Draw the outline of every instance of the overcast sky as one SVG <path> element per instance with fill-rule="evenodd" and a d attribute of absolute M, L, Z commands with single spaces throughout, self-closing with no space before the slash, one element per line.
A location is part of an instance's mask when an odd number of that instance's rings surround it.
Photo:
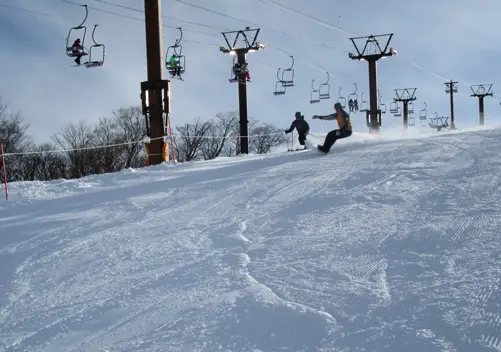
<path fill-rule="evenodd" d="M 358 0 L 347 1 L 321 0 L 275 0 L 311 17 L 307 18 L 258 0 L 162 0 L 164 51 L 175 42 L 179 26 L 184 29 L 183 48 L 186 59 L 185 82 L 172 80 L 172 121 L 174 125 L 199 117 L 208 119 L 219 113 L 238 109 L 237 85 L 229 83 L 232 58 L 220 52 L 217 46 L 225 44 L 221 31 L 261 27 L 259 39 L 267 46 L 265 50 L 248 55 L 251 80 L 248 88 L 249 116 L 285 128 L 291 123 L 295 112 L 300 110 L 308 120 L 315 114 L 330 114 L 340 86 L 344 97 L 352 92 L 357 82 L 359 92 L 368 97 L 368 63 L 349 60 L 347 51 L 355 51 L 349 39 L 352 35 L 395 33 L 391 46 L 398 50 L 398 56 L 381 61 L 378 66 L 379 89 L 388 108 L 396 88 L 417 88 L 416 110 L 420 109 L 426 100 L 429 114 L 449 115 L 449 100 L 443 89 L 445 78 L 459 81 L 460 92 L 456 97 L 456 122 L 458 127 L 473 126 L 478 122 L 478 102 L 470 96 L 469 84 L 493 83 L 496 90 L 500 75 L 499 16 L 501 12 L 501 0 L 434 0 L 404 1 L 390 0 L 380 1 Z M 69 28 L 80 23 L 85 13 L 84 8 L 59 0 L 0 0 L 0 94 L 13 112 L 20 111 L 31 126 L 30 132 L 37 141 L 45 141 L 68 122 L 84 120 L 90 123 L 120 107 L 140 104 L 140 82 L 146 79 L 143 0 L 133 0 L 89 0 L 85 2 L 89 7 L 87 45 L 91 43 L 90 33 L 95 23 L 99 25 L 95 38 L 106 45 L 106 61 L 102 68 L 70 67 L 75 62 L 65 54 L 65 41 Z M 295 87 L 289 89 L 284 96 L 273 96 L 277 68 L 290 66 L 288 52 L 295 57 Z M 332 99 L 316 104 L 309 104 L 312 78 L 320 83 L 327 78 L 322 69 L 329 71 Z M 486 120 L 491 121 L 501 115 L 500 98 L 486 99 Z M 323 132 L 334 127 L 325 122 L 311 121 L 312 131 Z M 363 116 L 359 113 L 353 117 L 355 130 L 367 132 Z M 384 119 L 384 127 L 401 126 L 401 120 L 388 113 Z M 182 3 L 192 3 L 231 17 L 226 17 Z M 10 6 L 43 13 L 48 15 L 15 10 Z M 140 11 L 129 10 L 108 4 L 127 6 Z M 124 15 L 120 17 L 102 10 Z"/>

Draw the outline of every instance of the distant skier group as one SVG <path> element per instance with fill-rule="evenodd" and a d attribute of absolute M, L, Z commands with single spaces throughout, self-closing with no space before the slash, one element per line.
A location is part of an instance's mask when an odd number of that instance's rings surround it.
<path fill-rule="evenodd" d="M 336 103 L 334 106 L 335 113 L 323 116 L 318 115 L 314 115 L 312 119 L 329 120 L 337 120 L 338 126 L 340 128 L 330 131 L 327 135 L 323 145 L 317 145 L 318 150 L 325 153 L 329 152 L 331 148 L 338 139 L 342 139 L 352 135 L 352 126 L 349 114 L 343 109 L 341 103 Z M 286 134 L 290 133 L 295 129 L 297 130 L 299 143 L 307 149 L 305 141 L 310 129 L 309 124 L 304 120 L 304 116 L 299 112 L 295 112 L 295 119 L 292 123 L 289 129 L 285 130 Z"/>

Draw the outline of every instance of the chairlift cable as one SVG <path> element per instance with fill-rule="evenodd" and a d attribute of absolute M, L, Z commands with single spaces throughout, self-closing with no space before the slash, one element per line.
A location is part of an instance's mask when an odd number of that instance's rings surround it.
<path fill-rule="evenodd" d="M 96 11 L 113 15 L 138 21 L 144 22 L 144 19 L 139 18 L 126 15 L 107 10 L 102 9 L 89 6 L 88 7 L 88 8 Z M 220 38 L 219 37 L 221 36 L 214 34 L 207 33 L 191 30 L 186 30 L 184 31 L 189 32 L 201 35 Z M 81 6 L 83 5 L 69 0 L 60 0 L 63 2 L 73 5 L 77 6 Z M 161 25 L 164 27 L 173 29 L 177 29 L 179 27 L 163 24 Z"/>
<path fill-rule="evenodd" d="M 172 17 L 164 15 L 162 15 L 162 18 L 169 19 L 194 25 L 209 28 L 226 31 L 230 29 L 213 26 L 198 22 L 185 20 Z M 94 1 L 120 8 L 141 13 L 144 13 L 144 10 L 139 9 L 124 5 L 117 4 L 109 2 L 110 1 L 100 0 L 94 0 Z"/>
<path fill-rule="evenodd" d="M 33 10 L 26 9 L 18 7 L 2 4 L 0 4 L 0 7 L 3 7 L 9 9 L 25 12 L 29 13 L 42 15 L 47 16 L 51 16 L 50 14 L 37 11 Z"/>

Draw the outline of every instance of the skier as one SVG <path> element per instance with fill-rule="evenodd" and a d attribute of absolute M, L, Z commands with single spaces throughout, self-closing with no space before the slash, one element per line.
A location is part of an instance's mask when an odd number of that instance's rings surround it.
<path fill-rule="evenodd" d="M 295 119 L 292 123 L 289 129 L 285 130 L 286 134 L 290 133 L 295 129 L 296 129 L 298 133 L 298 137 L 300 145 L 304 146 L 304 149 L 308 149 L 307 148 L 305 144 L 306 136 L 309 132 L 310 127 L 308 123 L 304 120 L 304 116 L 299 111 L 295 113 Z"/>
<path fill-rule="evenodd" d="M 324 116 L 314 115 L 312 119 L 329 120 L 337 120 L 339 129 L 333 130 L 328 133 L 326 137 L 323 145 L 318 145 L 318 149 L 324 153 L 328 153 L 333 144 L 339 139 L 348 137 L 352 135 L 352 126 L 349 114 L 343 109 L 340 103 L 336 103 L 334 106 L 336 113 Z"/>

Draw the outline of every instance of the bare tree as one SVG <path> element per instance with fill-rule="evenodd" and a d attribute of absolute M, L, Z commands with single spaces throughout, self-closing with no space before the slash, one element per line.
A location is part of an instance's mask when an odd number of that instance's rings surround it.
<path fill-rule="evenodd" d="M 179 162 L 189 161 L 198 159 L 198 155 L 202 144 L 207 136 L 212 126 L 211 122 L 201 122 L 199 117 L 192 123 L 186 123 L 185 125 L 175 128 L 181 136 L 177 136 L 175 145 L 177 158 Z"/>
<path fill-rule="evenodd" d="M 32 141 L 26 133 L 29 125 L 25 123 L 20 113 L 9 114 L 7 105 L 2 103 L 1 98 L 0 99 L 0 143 L 2 143 L 4 153 L 22 153 L 26 151 L 28 147 L 32 145 Z M 24 155 L 11 155 L 5 157 L 5 161 L 8 166 L 8 182 L 22 180 Z"/>
<path fill-rule="evenodd" d="M 238 122 L 238 117 L 236 112 L 231 112 L 229 113 L 216 115 L 216 119 L 212 121 L 210 128 L 207 134 L 207 138 L 203 142 L 201 146 L 201 152 L 205 160 L 215 159 L 221 155 L 225 151 L 232 151 L 232 135 Z"/>
<path fill-rule="evenodd" d="M 23 159 L 23 170 L 22 179 L 26 181 L 41 180 L 45 181 L 49 180 L 65 178 L 68 176 L 65 174 L 66 166 L 66 158 L 60 153 L 55 153 L 53 152 L 57 147 L 49 143 L 46 143 L 39 146 L 34 147 L 33 151 L 37 153 L 26 155 Z"/>
<path fill-rule="evenodd" d="M 71 123 L 62 128 L 62 130 L 56 135 L 52 137 L 53 141 L 60 147 L 66 150 L 65 154 L 68 160 L 69 174 L 70 178 L 79 178 L 88 174 L 87 165 L 92 162 L 92 154 L 88 148 L 93 146 L 94 136 L 92 128 L 87 125 L 82 121 L 81 121 L 76 124 Z"/>
<path fill-rule="evenodd" d="M 121 156 L 121 146 L 115 146 L 120 143 L 115 121 L 110 118 L 101 118 L 95 127 L 93 133 L 93 143 L 97 148 L 89 150 L 92 162 L 85 165 L 86 173 L 96 174 L 114 172 L 121 170 L 124 165 Z"/>
<path fill-rule="evenodd" d="M 114 119 L 118 136 L 119 143 L 128 143 L 122 147 L 124 159 L 125 168 L 129 168 L 135 166 L 139 166 L 138 161 L 142 159 L 141 151 L 145 152 L 145 147 L 143 143 L 135 143 L 146 137 L 146 125 L 144 117 L 142 113 L 141 107 L 132 106 L 125 108 L 121 108 L 113 112 Z M 142 164 L 144 166 L 144 160 Z"/>
<path fill-rule="evenodd" d="M 254 153 L 258 154 L 262 154 L 269 153 L 271 149 L 276 146 L 280 145 L 286 142 L 286 137 L 283 131 L 274 126 L 269 124 L 266 124 L 261 126 L 256 126 L 252 128 L 251 133 L 253 136 L 250 141 L 250 148 Z"/>

